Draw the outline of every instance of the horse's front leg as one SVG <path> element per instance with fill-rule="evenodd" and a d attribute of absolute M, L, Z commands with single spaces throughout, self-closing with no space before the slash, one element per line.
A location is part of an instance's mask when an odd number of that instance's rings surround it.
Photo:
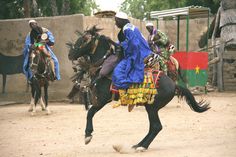
<path fill-rule="evenodd" d="M 109 88 L 110 90 L 110 80 L 106 79 L 102 79 L 97 82 L 96 90 L 97 98 L 97 102 L 98 104 L 94 106 L 94 105 L 88 110 L 87 115 L 87 119 L 85 133 L 85 144 L 87 144 L 91 141 L 92 137 L 93 127 L 93 121 L 92 121 L 95 114 L 96 113 L 101 109 L 109 102 L 111 101 L 112 93 L 111 95 Z"/>
<path fill-rule="evenodd" d="M 45 104 L 43 99 L 41 95 L 40 100 L 40 104 L 43 112 L 44 111 L 47 110 L 45 108 Z"/>
<path fill-rule="evenodd" d="M 36 106 L 40 97 L 41 97 L 41 88 L 39 84 L 35 79 L 32 83 L 35 91 L 34 92 L 34 100 L 33 111 L 31 113 L 32 116 L 35 115 L 36 111 Z"/>
<path fill-rule="evenodd" d="M 49 84 L 47 80 L 45 80 L 44 88 L 44 92 L 45 96 L 44 94 L 45 104 L 45 109 L 48 115 L 52 113 L 51 112 L 48 106 L 48 88 Z"/>
<path fill-rule="evenodd" d="M 92 137 L 93 127 L 93 118 L 96 113 L 106 105 L 107 104 L 102 105 L 93 106 L 88 110 L 87 115 L 87 119 L 85 133 L 85 144 L 87 144 L 91 141 Z"/>
<path fill-rule="evenodd" d="M 28 111 L 28 112 L 32 112 L 33 110 L 34 101 L 34 97 L 31 97 L 30 104 Z"/>
<path fill-rule="evenodd" d="M 31 96 L 30 105 L 28 111 L 31 112 L 33 111 L 34 99 L 35 90 L 32 84 L 31 85 Z"/>
<path fill-rule="evenodd" d="M 32 115 L 33 117 L 36 113 L 36 106 L 39 99 L 39 94 L 40 93 L 36 92 L 34 94 L 34 100 L 33 98 L 34 102 L 32 108 L 31 116 Z"/>

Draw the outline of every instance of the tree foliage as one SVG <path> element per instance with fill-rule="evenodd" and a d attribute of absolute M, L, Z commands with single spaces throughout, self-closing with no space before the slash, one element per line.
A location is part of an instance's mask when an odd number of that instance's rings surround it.
<path fill-rule="evenodd" d="M 8 19 L 17 18 L 30 17 L 47 16 L 66 15 L 78 13 L 82 13 L 86 15 L 90 15 L 94 10 L 98 10 L 98 6 L 94 0 L 0 0 L 0 7 L 1 5 L 0 14 L 0 19 Z M 121 6 L 121 10 L 127 13 L 132 17 L 140 19 L 147 18 L 150 11 L 155 11 L 175 8 L 189 6 L 194 5 L 208 7 L 210 8 L 212 13 L 216 13 L 219 6 L 220 0 L 124 0 Z"/>
<path fill-rule="evenodd" d="M 78 13 L 82 13 L 85 15 L 90 15 L 93 11 L 94 10 L 98 8 L 98 7 L 95 2 L 95 0 L 1 0 L 0 3 L 1 8 L 0 13 L 0 19 L 7 19 L 18 18 L 29 17 L 27 13 L 29 13 L 30 17 L 46 16 L 65 15 L 73 14 Z M 30 3 L 30 5 L 25 5 L 23 4 L 28 4 L 26 3 Z M 25 8 L 28 7 L 30 8 Z"/>
<path fill-rule="evenodd" d="M 194 5 L 197 6 L 209 7 L 210 8 L 212 13 L 214 14 L 216 13 L 220 3 L 220 0 L 163 0 L 126 0 L 122 3 L 121 8 L 121 10 L 127 13 L 131 16 L 135 18 L 141 19 L 148 18 L 149 15 L 147 14 L 151 11 L 156 11 L 168 9 L 183 7 Z"/>
<path fill-rule="evenodd" d="M 23 17 L 24 14 L 23 9 L 23 0 L 1 0 L 0 3 L 1 8 L 0 11 L 0 19 L 14 18 L 18 18 Z"/>

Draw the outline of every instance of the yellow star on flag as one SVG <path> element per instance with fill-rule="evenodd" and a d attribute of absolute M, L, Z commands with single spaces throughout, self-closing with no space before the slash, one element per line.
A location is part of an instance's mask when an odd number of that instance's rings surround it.
<path fill-rule="evenodd" d="M 198 74 L 200 73 L 200 67 L 197 65 L 195 68 L 195 73 Z"/>

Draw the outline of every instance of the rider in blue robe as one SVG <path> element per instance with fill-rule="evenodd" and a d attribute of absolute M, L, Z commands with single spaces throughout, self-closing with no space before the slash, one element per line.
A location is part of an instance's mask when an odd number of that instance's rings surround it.
<path fill-rule="evenodd" d="M 141 33 L 139 29 L 129 22 L 128 18 L 126 14 L 122 12 L 118 12 L 120 13 L 117 13 L 115 19 L 117 27 L 121 29 L 120 32 L 118 36 L 119 42 L 122 48 L 123 48 L 124 56 L 123 58 L 115 68 L 113 73 L 112 80 L 114 85 L 119 89 L 127 89 L 133 83 L 142 83 L 144 79 L 144 58 L 148 56 L 151 52 L 147 42 Z M 119 36 L 124 36 L 122 37 Z"/>
<path fill-rule="evenodd" d="M 32 26 L 31 25 L 35 25 L 39 28 L 37 25 L 37 22 L 34 20 L 30 20 L 29 23 L 31 27 L 32 29 L 32 31 L 26 36 L 25 43 L 23 51 L 24 57 L 23 67 L 23 71 L 28 80 L 30 80 L 32 77 L 32 73 L 29 67 L 29 53 L 31 45 L 34 44 L 34 38 L 32 38 L 33 30 Z M 60 80 L 60 76 L 59 63 L 57 58 L 50 47 L 50 46 L 54 45 L 55 40 L 53 35 L 48 29 L 41 27 L 42 32 L 39 33 L 46 33 L 48 36 L 48 40 L 47 44 L 45 44 L 46 49 L 47 49 L 51 56 L 54 62 L 55 68 L 56 79 L 59 80 Z"/>

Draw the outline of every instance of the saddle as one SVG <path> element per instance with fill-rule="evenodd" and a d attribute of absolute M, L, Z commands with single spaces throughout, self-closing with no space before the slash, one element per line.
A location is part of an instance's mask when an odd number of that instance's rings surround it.
<path fill-rule="evenodd" d="M 51 58 L 47 58 L 47 62 L 46 60 L 47 66 L 46 64 L 47 68 L 47 74 L 48 72 L 47 78 L 48 80 L 53 81 L 56 79 L 55 70 L 55 66 L 53 60 Z"/>
<path fill-rule="evenodd" d="M 178 76 L 179 63 L 178 62 L 174 57 L 170 56 L 170 58 L 167 62 L 166 65 L 167 63 L 168 72 L 167 70 L 167 75 L 174 81 L 176 81 Z"/>

